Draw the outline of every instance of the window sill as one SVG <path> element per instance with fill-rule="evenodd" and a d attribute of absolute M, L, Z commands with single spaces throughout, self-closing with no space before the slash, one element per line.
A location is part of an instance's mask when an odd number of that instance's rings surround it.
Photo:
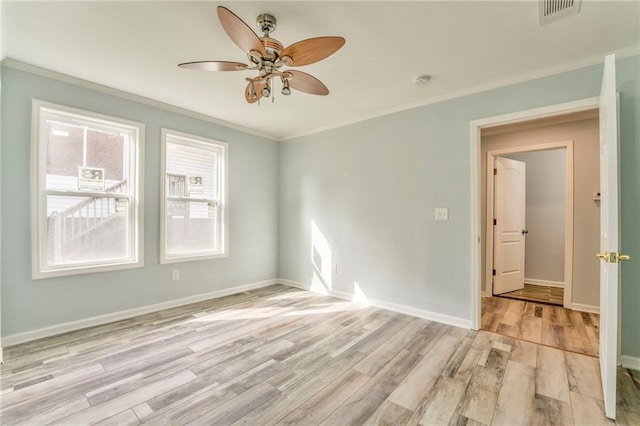
<path fill-rule="evenodd" d="M 60 277 L 84 274 L 115 271 L 145 267 L 143 261 L 138 262 L 116 263 L 112 264 L 98 265 L 64 268 L 47 270 L 43 271 L 37 270 L 32 270 L 32 279 L 36 280 Z"/>
<path fill-rule="evenodd" d="M 225 258 L 229 256 L 228 253 L 222 253 L 218 254 L 214 254 L 192 255 L 178 257 L 164 258 L 160 258 L 160 264 L 168 264 L 185 262 L 207 260 Z"/>

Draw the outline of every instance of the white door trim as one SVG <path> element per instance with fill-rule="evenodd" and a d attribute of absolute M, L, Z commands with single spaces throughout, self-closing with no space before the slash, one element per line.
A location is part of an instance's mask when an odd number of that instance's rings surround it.
<path fill-rule="evenodd" d="M 471 252 L 471 313 L 472 329 L 479 330 L 481 323 L 481 287 L 482 283 L 481 258 L 481 248 L 484 243 L 481 239 L 481 206 L 480 202 L 481 170 L 481 129 L 500 125 L 516 123 L 577 112 L 599 109 L 599 96 L 585 99 L 496 116 L 470 121 L 470 171 L 471 189 L 470 193 L 471 211 L 471 230 L 470 234 Z"/>
<path fill-rule="evenodd" d="M 485 282 L 487 287 L 484 292 L 491 296 L 493 292 L 488 289 L 492 279 L 493 249 L 494 240 L 492 219 L 494 215 L 494 195 L 493 174 L 489 172 L 493 168 L 495 158 L 501 155 L 526 152 L 531 152 L 561 149 L 565 149 L 565 236 L 564 240 L 565 250 L 564 275 L 564 295 L 563 306 L 571 309 L 572 293 L 573 250 L 574 186 L 574 169 L 573 140 L 506 148 L 487 152 L 486 195 L 486 247 L 485 270 Z"/>

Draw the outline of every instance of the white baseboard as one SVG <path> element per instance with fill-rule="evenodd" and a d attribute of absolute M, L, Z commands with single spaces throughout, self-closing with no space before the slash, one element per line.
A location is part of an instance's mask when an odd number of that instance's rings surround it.
<path fill-rule="evenodd" d="M 621 365 L 626 368 L 640 371 L 640 359 L 639 357 L 635 357 L 622 355 L 620 358 Z"/>
<path fill-rule="evenodd" d="M 570 309 L 578 311 L 592 313 L 599 314 L 599 306 L 589 305 L 576 303 L 572 303 Z"/>
<path fill-rule="evenodd" d="M 278 282 L 285 285 L 296 288 L 320 294 L 327 295 L 349 301 L 354 301 L 354 296 L 348 293 L 336 290 L 329 290 L 323 287 L 319 286 L 308 285 L 298 282 L 290 280 L 284 279 L 279 279 Z"/>
<path fill-rule="evenodd" d="M 376 300 L 370 300 L 370 305 L 380 308 L 404 314 L 421 318 L 462 328 L 471 329 L 471 321 L 469 320 L 425 310 L 395 303 Z"/>
<path fill-rule="evenodd" d="M 311 291 L 311 286 L 309 285 L 305 285 L 301 283 L 294 281 L 286 279 L 280 279 L 277 281 L 281 284 L 305 290 Z M 313 292 L 321 293 L 321 292 L 318 288 L 318 290 Z M 325 292 L 321 294 L 329 294 Z"/>
<path fill-rule="evenodd" d="M 75 321 L 63 323 L 34 330 L 18 333 L 2 337 L 2 345 L 6 347 L 60 334 L 85 328 L 109 323 L 170 308 L 176 307 L 247 291 L 279 283 L 277 279 L 267 280 L 233 287 L 187 297 L 112 313 L 96 316 Z"/>
<path fill-rule="evenodd" d="M 566 283 L 562 282 L 550 281 L 545 280 L 535 279 L 525 278 L 525 283 L 529 284 L 545 286 L 554 287 L 564 288 Z"/>
<path fill-rule="evenodd" d="M 360 300 L 352 294 L 335 290 L 329 290 L 323 287 L 319 287 L 285 279 L 280 279 L 278 282 L 285 285 L 335 297 L 349 301 L 362 302 L 375 307 L 412 316 L 442 323 L 458 327 L 471 329 L 471 322 L 470 320 L 433 312 L 424 310 L 417 308 L 385 301 L 372 299 L 367 299 L 366 302 Z"/>

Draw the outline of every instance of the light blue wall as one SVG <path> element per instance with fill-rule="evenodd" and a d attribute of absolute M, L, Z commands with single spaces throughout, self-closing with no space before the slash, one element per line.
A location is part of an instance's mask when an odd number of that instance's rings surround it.
<path fill-rule="evenodd" d="M 331 245 L 331 262 L 338 265 L 338 273 L 328 277 L 334 290 L 352 293 L 356 283 L 367 297 L 466 319 L 471 319 L 470 248 L 470 120 L 587 98 L 599 95 L 602 69 L 599 65 L 471 95 L 378 118 L 282 143 L 280 151 L 280 277 L 308 284 L 314 279 L 314 267 L 311 262 L 312 243 L 311 228 L 313 222 Z M 640 135 L 640 58 L 636 56 L 617 61 L 617 75 L 621 106 L 622 250 L 634 259 L 622 265 L 622 354 L 640 357 L 640 191 L 640 150 L 637 145 Z M 449 221 L 434 221 L 435 207 L 449 207 Z"/>
<path fill-rule="evenodd" d="M 2 332 L 3 336 L 90 317 L 148 305 L 277 277 L 277 200 L 278 146 L 276 142 L 189 117 L 92 90 L 9 68 L 2 67 L 2 153 L 1 176 L 2 211 Z M 145 162 L 144 268 L 41 280 L 31 280 L 30 205 L 30 154 L 31 98 L 38 99 L 141 122 L 146 125 Z M 159 265 L 160 189 L 160 127 L 164 127 L 229 142 L 229 258 L 164 265 Z M 182 273 L 180 281 L 170 281 L 170 270 L 178 267 Z"/>
<path fill-rule="evenodd" d="M 331 245 L 332 263 L 338 263 L 338 273 L 331 277 L 333 289 L 352 293 L 355 282 L 368 297 L 468 319 L 470 315 L 469 233 L 470 229 L 469 121 L 476 119 L 599 95 L 602 66 L 595 66 L 398 113 L 281 144 L 161 109 L 5 67 L 2 71 L 2 155 L 0 169 L 2 216 L 2 336 L 277 277 L 308 283 L 312 281 L 311 228 L 313 222 Z M 30 206 L 29 163 L 31 97 L 146 123 L 145 178 L 145 268 L 35 281 L 30 279 Z M 170 271 L 175 265 L 158 265 L 160 126 L 227 141 L 230 145 L 230 258 L 179 264 L 181 281 L 170 281 Z M 640 57 L 618 60 L 618 86 L 621 96 L 622 250 L 634 259 L 622 266 L 622 352 L 626 355 L 640 357 L 640 199 L 640 150 L 637 145 L 640 138 Z M 450 221 L 434 222 L 433 208 L 449 207 Z"/>

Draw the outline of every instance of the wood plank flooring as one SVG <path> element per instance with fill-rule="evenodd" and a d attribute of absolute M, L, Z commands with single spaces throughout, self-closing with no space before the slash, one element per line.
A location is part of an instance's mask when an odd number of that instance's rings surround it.
<path fill-rule="evenodd" d="M 0 424 L 129 425 L 141 424 L 248 425 L 299 424 L 343 425 L 356 424 L 417 425 L 612 424 L 604 417 L 597 359 L 530 343 L 486 331 L 475 332 L 277 285 L 262 289 L 172 309 L 7 348 L 1 371 Z M 619 401 L 619 419 L 632 424 L 639 418 L 633 377 L 629 374 Z"/>
<path fill-rule="evenodd" d="M 598 356 L 599 324 L 599 315 L 571 310 L 558 306 L 528 302 L 497 297 L 483 297 L 482 306 L 481 329 L 528 341 L 593 356 Z"/>
<path fill-rule="evenodd" d="M 640 425 L 640 371 L 619 368 L 617 372 L 617 405 L 619 413 L 617 416 L 617 422 L 623 424 L 636 425 Z"/>
<path fill-rule="evenodd" d="M 520 300 L 552 304 L 562 306 L 564 301 L 564 289 L 560 287 L 554 287 L 525 283 L 523 289 L 505 293 L 499 295 L 499 297 L 503 297 Z"/>

